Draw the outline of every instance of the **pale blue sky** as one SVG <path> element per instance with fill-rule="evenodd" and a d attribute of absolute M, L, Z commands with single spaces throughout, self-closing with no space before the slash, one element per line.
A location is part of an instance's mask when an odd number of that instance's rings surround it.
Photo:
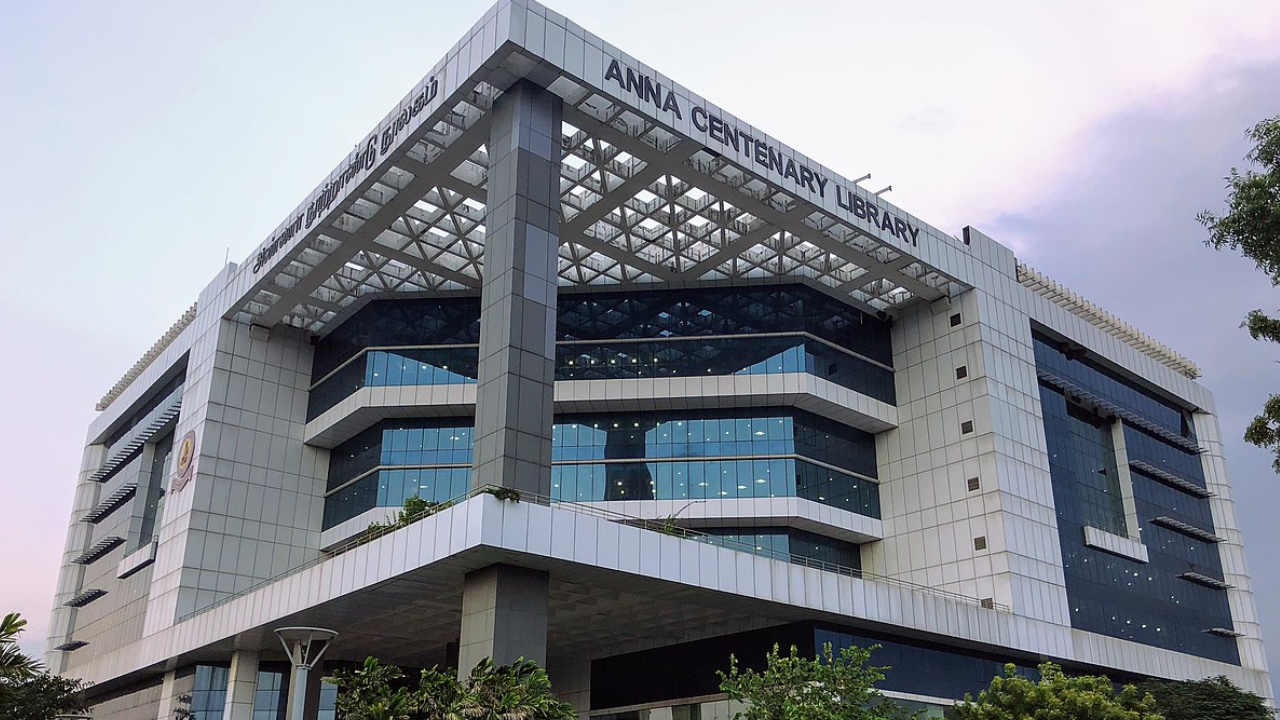
<path fill-rule="evenodd" d="M 1263 116 L 1280 114 L 1280 4 L 1272 2 L 809 2 L 714 2 L 553 0 L 551 6 L 717 104 L 850 178 L 873 172 L 872 186 L 894 185 L 890 200 L 946 231 L 972 225 L 1015 247 L 1021 258 L 1191 357 L 1205 368 L 1204 384 L 1216 391 L 1271 657 L 1280 661 L 1280 529 L 1272 518 L 1280 487 L 1264 453 L 1235 440 L 1266 392 L 1280 390 L 1274 363 L 1280 348 L 1254 343 L 1235 326 L 1248 309 L 1280 306 L 1275 290 L 1243 260 L 1204 248 L 1194 213 L 1222 201 L 1222 176 L 1246 151 L 1241 131 Z M 82 443 L 94 403 L 182 312 L 227 257 L 241 261 L 487 9 L 488 2 L 68 2 L 0 5 L 0 132 L 8 139 L 0 181 L 9 303 L 0 320 L 0 481 L 5 511 L 0 527 L 0 611 L 19 610 L 32 621 L 26 648 L 42 647 Z"/>

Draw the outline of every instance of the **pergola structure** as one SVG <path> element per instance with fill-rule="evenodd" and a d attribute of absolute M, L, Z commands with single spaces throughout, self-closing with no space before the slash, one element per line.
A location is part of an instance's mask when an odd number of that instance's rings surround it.
<path fill-rule="evenodd" d="M 1044 659 L 1144 676 L 1188 677 L 1208 668 L 1256 691 L 1269 686 L 1255 624 L 1249 590 L 1228 493 L 1213 416 L 1209 415 L 1204 486 L 1141 459 L 1119 461 L 1223 515 L 1221 536 L 1183 521 L 1176 508 L 1149 523 L 1224 548 L 1224 573 L 1181 573 L 1176 581 L 1229 593 L 1243 612 L 1190 632 L 1246 632 L 1253 664 L 1237 665 L 1072 624 L 1039 392 L 1062 390 L 1174 446 L 1192 442 L 1067 378 L 1037 373 L 1033 331 L 1068 340 L 1185 408 L 1209 405 L 1192 363 L 1017 260 L 1009 249 L 967 227 L 962 240 L 938 230 L 736 118 L 533 0 L 500 0 L 246 260 L 223 270 L 188 311 L 104 397 L 91 430 L 56 609 L 50 666 L 92 680 L 98 697 L 163 692 L 160 717 L 180 694 L 179 675 L 195 664 L 228 663 L 227 718 L 251 716 L 259 664 L 281 658 L 274 630 L 302 626 L 341 633 L 326 659 L 354 663 L 371 654 L 409 667 L 448 663 L 464 674 L 483 659 L 531 658 L 552 669 L 558 688 L 589 712 L 593 660 L 792 623 L 824 623 L 942 647 L 956 655 Z M 574 414 L 759 409 L 788 407 L 886 438 L 873 453 L 887 508 L 882 519 L 799 494 L 694 499 L 558 496 L 552 492 L 556 418 Z M 876 382 L 895 380 L 888 400 L 837 382 L 835 363 L 772 374 L 742 373 L 738 358 L 667 378 L 557 370 L 559 344 L 607 347 L 615 340 L 648 344 L 636 315 L 611 310 L 638 299 L 600 291 L 802 283 L 875 317 L 894 319 L 893 364 L 864 356 Z M 479 341 L 467 340 L 468 384 L 342 385 L 318 418 L 304 400 L 323 383 L 303 370 L 316 353 L 310 346 L 372 299 L 459 294 L 479 296 Z M 367 531 L 393 508 L 384 499 L 343 523 L 324 527 L 324 503 L 346 489 L 329 485 L 329 449 L 386 419 L 422 417 L 472 422 L 469 490 L 422 519 L 378 534 Z M 156 435 L 183 438 L 189 472 L 168 493 L 155 542 L 103 559 L 130 540 L 131 527 L 96 524 L 132 497 L 140 505 L 163 481 L 150 454 L 136 456 L 156 488 L 122 474 L 108 492 L 95 485 Z M 845 567 L 708 535 L 702 543 L 666 532 L 677 517 L 690 528 L 795 530 L 869 548 L 865 567 Z M 137 637 L 115 638 L 80 621 L 142 583 L 150 583 Z M 1142 542 L 1086 526 L 1084 543 L 1111 556 L 1149 563 Z M 679 335 L 662 327 L 693 357 L 724 337 L 753 343 L 770 332 Z M 578 320 L 588 312 L 593 338 L 558 337 L 557 320 Z M 347 367 L 365 371 L 374 343 L 361 340 Z M 407 304 L 369 310 L 446 313 Z M 104 458 L 101 440 L 129 426 Z M 740 463 L 739 455 L 688 457 Z M 91 583 L 77 581 L 97 561 Z"/>
<path fill-rule="evenodd" d="M 760 146 L 807 167 L 820 167 L 754 130 L 742 153 L 727 153 L 699 136 L 709 112 L 689 112 L 696 99 L 674 113 L 657 108 L 658 92 L 680 98 L 693 96 L 614 49 L 587 35 L 587 56 L 596 51 L 605 76 L 625 66 L 629 82 L 591 78 L 591 57 L 572 63 L 512 29 L 505 42 L 475 34 L 436 68 L 264 244 L 266 259 L 243 303 L 231 314 L 241 321 L 269 327 L 281 322 L 318 333 L 368 295 L 480 289 L 484 267 L 491 108 L 504 89 L 522 77 L 549 89 L 563 100 L 560 181 L 559 285 L 566 286 L 624 287 L 651 284 L 676 285 L 751 278 L 803 278 L 865 310 L 890 312 L 920 300 L 931 301 L 963 291 L 967 284 L 921 259 L 918 243 L 902 242 L 892 228 L 860 219 L 840 206 L 866 202 L 902 218 L 909 216 L 825 169 L 821 197 L 814 182 L 788 184 L 794 174 L 767 172 L 752 157 Z M 964 243 L 926 226 L 925 238 L 959 247 Z M 747 127 L 716 110 L 715 127 Z M 560 28 L 552 11 L 530 6 L 529 12 L 546 12 L 550 29 Z"/>

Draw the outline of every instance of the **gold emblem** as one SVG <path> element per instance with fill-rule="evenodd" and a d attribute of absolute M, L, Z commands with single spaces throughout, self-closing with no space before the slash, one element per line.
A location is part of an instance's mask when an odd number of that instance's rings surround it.
<path fill-rule="evenodd" d="M 194 464 L 196 435 L 194 430 L 190 430 L 182 439 L 179 444 L 177 462 L 177 476 L 173 483 L 172 492 L 179 492 L 192 477 Z"/>

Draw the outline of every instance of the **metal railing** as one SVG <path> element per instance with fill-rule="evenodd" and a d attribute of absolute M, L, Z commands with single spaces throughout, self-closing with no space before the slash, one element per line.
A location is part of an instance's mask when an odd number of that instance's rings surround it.
<path fill-rule="evenodd" d="M 858 579 L 871 580 L 986 609 L 1009 612 L 1010 608 L 989 598 L 978 598 L 807 557 L 775 550 L 677 525 L 674 516 L 661 520 L 646 519 L 605 509 L 592 504 L 556 500 L 548 496 L 520 491 L 512 498 L 520 502 L 529 502 L 693 541 Z M 408 516 L 396 518 L 385 524 L 371 524 L 370 529 L 306 562 L 179 617 L 178 622 L 185 621 L 355 549 L 482 494 L 500 494 L 516 492 L 507 489 L 488 485 L 471 489 L 449 500 L 434 504 L 422 511 Z"/>

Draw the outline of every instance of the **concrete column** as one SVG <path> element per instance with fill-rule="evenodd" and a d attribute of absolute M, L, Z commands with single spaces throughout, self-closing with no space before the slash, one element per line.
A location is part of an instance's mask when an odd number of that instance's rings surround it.
<path fill-rule="evenodd" d="M 478 378 L 473 486 L 495 485 L 543 495 L 550 495 L 557 277 L 560 209 L 559 188 L 561 101 L 556 95 L 522 80 L 514 85 L 495 102 L 489 147 L 488 206 Z"/>
<path fill-rule="evenodd" d="M 225 705 L 224 704 L 223 720 L 253 720 L 253 714 L 257 685 L 259 662 L 259 655 L 258 651 L 236 650 L 232 654 Z"/>
<path fill-rule="evenodd" d="M 305 718 L 306 698 L 306 689 L 309 685 L 311 670 L 307 667 L 291 663 L 290 674 L 286 688 L 287 695 L 285 719 L 294 720 L 299 717 Z M 302 705 L 302 711 L 298 710 L 298 705 Z M 304 689 L 300 692 L 299 687 Z"/>
<path fill-rule="evenodd" d="M 92 526 L 79 521 L 98 501 L 103 485 L 88 479 L 105 461 L 105 447 L 99 443 L 85 447 L 63 553 L 62 563 L 56 588 L 45 652 L 44 661 L 50 672 L 58 674 L 68 669 L 72 658 L 71 654 L 52 649 L 71 639 L 74 634 L 77 610 L 63 605 L 81 591 L 85 567 L 70 561 L 85 550 L 91 540 Z"/>
<path fill-rule="evenodd" d="M 548 601 L 548 572 L 499 564 L 468 573 L 464 580 L 462 616 L 458 668 L 459 679 L 467 677 L 473 668 L 485 658 L 491 658 L 499 665 L 508 664 L 522 657 L 545 667 L 547 648 Z"/>
<path fill-rule="evenodd" d="M 323 660 L 310 668 L 294 664 L 291 670 L 286 690 L 287 694 L 285 719 L 292 720 L 299 716 L 297 706 L 301 705 L 300 717 L 304 720 L 314 720 L 318 717 L 321 688 L 325 670 Z"/>
<path fill-rule="evenodd" d="M 166 672 L 163 679 L 160 698 L 156 720 L 172 720 L 177 717 L 178 711 L 191 711 L 191 694 L 194 687 L 194 672 L 192 668 L 188 668 L 183 672 L 172 670 Z"/>
<path fill-rule="evenodd" d="M 1111 434 L 1117 466 L 1117 475 L 1121 498 L 1125 512 L 1126 532 L 1129 539 L 1141 543 L 1141 523 L 1137 510 L 1124 430 L 1124 423 L 1118 419 L 1111 423 Z"/>
<path fill-rule="evenodd" d="M 550 496 L 558 250 L 561 101 L 556 95 L 522 80 L 509 88 L 495 104 L 489 147 L 488 205 L 477 398 L 473 487 L 494 485 Z M 463 606 L 458 665 L 460 678 L 486 657 L 504 665 L 521 657 L 546 663 L 548 573 L 500 564 L 469 573 L 464 580 Z"/>
<path fill-rule="evenodd" d="M 548 659 L 547 670 L 557 699 L 569 703 L 577 713 L 579 720 L 588 720 L 590 708 L 591 674 L 591 660 L 580 657 Z"/>
<path fill-rule="evenodd" d="M 308 719 L 319 718 L 319 707 L 322 682 L 325 675 L 325 664 L 322 659 L 308 672 L 303 718 Z"/>

